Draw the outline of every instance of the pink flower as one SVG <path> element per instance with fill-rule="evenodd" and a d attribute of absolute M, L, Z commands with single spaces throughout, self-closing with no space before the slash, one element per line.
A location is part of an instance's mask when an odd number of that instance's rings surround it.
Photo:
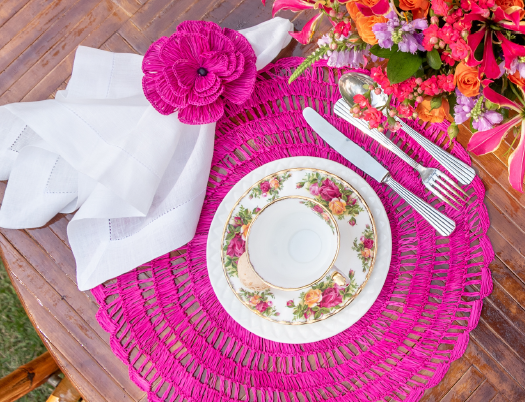
<path fill-rule="evenodd" d="M 329 179 L 325 179 L 322 184 L 321 188 L 320 189 L 320 196 L 326 201 L 330 201 L 334 198 L 340 198 L 341 194 L 339 189 L 335 183 L 334 183 Z"/>
<path fill-rule="evenodd" d="M 431 6 L 435 14 L 441 16 L 446 16 L 448 13 L 450 8 L 448 4 L 443 0 L 434 0 L 431 2 Z"/>
<path fill-rule="evenodd" d="M 261 302 L 255 306 L 256 310 L 257 310 L 262 313 L 263 312 L 269 307 L 269 303 L 267 302 Z"/>
<path fill-rule="evenodd" d="M 438 41 L 438 35 L 439 27 L 436 25 L 430 25 L 428 28 L 423 31 L 424 37 L 423 41 L 423 45 L 427 51 L 431 51 L 434 47 L 434 46 Z"/>
<path fill-rule="evenodd" d="M 320 207 L 317 203 L 312 209 L 316 212 L 320 214 L 322 214 L 324 211 L 321 206 Z"/>
<path fill-rule="evenodd" d="M 396 108 L 399 113 L 401 116 L 402 117 L 409 117 L 413 114 L 414 110 L 410 105 L 406 105 L 402 103 Z"/>
<path fill-rule="evenodd" d="M 231 257 L 240 257 L 245 251 L 245 241 L 243 241 L 241 236 L 237 233 L 231 240 L 228 246 L 227 251 L 227 255 Z"/>
<path fill-rule="evenodd" d="M 363 242 L 364 247 L 368 249 L 372 249 L 374 245 L 374 241 L 371 239 L 367 239 L 365 238 Z"/>
<path fill-rule="evenodd" d="M 317 183 L 313 183 L 310 187 L 309 190 L 312 195 L 317 196 L 320 194 L 320 191 L 319 187 Z"/>
<path fill-rule="evenodd" d="M 168 115 L 178 111 L 178 117 L 181 122 L 188 124 L 204 124 L 217 121 L 224 114 L 224 98 L 236 104 L 243 104 L 253 91 L 256 75 L 256 55 L 247 39 L 236 31 L 228 28 L 221 28 L 213 22 L 197 21 L 184 21 L 178 27 L 175 33 L 170 37 L 162 37 L 151 45 L 143 59 L 142 67 L 144 74 L 142 83 L 145 96 L 155 109 L 161 114 Z"/>
<path fill-rule="evenodd" d="M 350 269 L 349 272 L 348 276 L 351 278 L 353 277 L 355 273 L 354 271 Z"/>
<path fill-rule="evenodd" d="M 292 307 L 294 306 L 294 302 L 293 300 L 289 300 L 288 302 L 287 300 L 286 306 L 288 307 Z"/>
<path fill-rule="evenodd" d="M 348 224 L 349 222 L 350 226 L 354 226 L 356 225 L 356 221 L 355 217 L 353 217 L 349 220 Z"/>
<path fill-rule="evenodd" d="M 263 194 L 267 194 L 270 189 L 270 183 L 267 181 L 260 183 L 260 188 Z"/>
<path fill-rule="evenodd" d="M 368 99 L 361 94 L 358 94 L 353 97 L 353 101 L 357 104 L 362 108 L 365 108 L 370 105 L 369 104 Z"/>
<path fill-rule="evenodd" d="M 351 23 L 340 22 L 335 26 L 334 31 L 335 34 L 339 34 L 344 36 L 348 36 L 349 33 L 352 27 L 351 28 Z"/>
<path fill-rule="evenodd" d="M 377 128 L 379 125 L 383 116 L 381 112 L 375 108 L 371 107 L 368 108 L 363 117 L 366 121 L 368 121 L 371 128 Z"/>
<path fill-rule="evenodd" d="M 342 301 L 342 297 L 339 293 L 339 291 L 335 288 L 328 288 L 324 290 L 320 304 L 320 307 L 325 308 L 330 308 L 335 306 L 341 303 Z"/>
<path fill-rule="evenodd" d="M 311 308 L 307 308 L 307 309 L 304 314 L 304 318 L 307 320 L 312 316 L 314 315 L 313 310 Z"/>
<path fill-rule="evenodd" d="M 443 62 L 453 67 L 456 61 L 454 58 L 452 58 L 450 53 L 445 51 L 441 54 L 441 58 Z"/>
<path fill-rule="evenodd" d="M 452 51 L 452 58 L 458 61 L 462 60 L 468 57 L 470 50 L 470 49 L 467 44 L 463 39 L 458 39 L 457 41 L 449 45 Z"/>
<path fill-rule="evenodd" d="M 438 38 L 442 39 L 445 43 L 450 45 L 451 44 L 457 41 L 460 37 L 460 33 L 456 30 L 450 25 L 447 24 L 439 30 L 438 34 Z"/>

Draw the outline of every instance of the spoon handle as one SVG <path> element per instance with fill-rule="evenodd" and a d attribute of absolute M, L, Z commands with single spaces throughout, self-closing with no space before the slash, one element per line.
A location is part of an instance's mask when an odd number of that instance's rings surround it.
<path fill-rule="evenodd" d="M 440 147 L 419 133 L 403 121 L 403 120 L 396 116 L 396 121 L 400 122 L 403 130 L 413 138 L 452 175 L 463 185 L 467 185 L 471 183 L 475 176 L 475 172 L 474 169 L 450 154 Z"/>

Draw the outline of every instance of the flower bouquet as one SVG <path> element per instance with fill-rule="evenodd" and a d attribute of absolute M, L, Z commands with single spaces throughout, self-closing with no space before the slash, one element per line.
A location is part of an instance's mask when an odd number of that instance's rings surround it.
<path fill-rule="evenodd" d="M 323 60 L 332 67 L 369 68 L 374 84 L 365 87 L 365 95 L 356 95 L 351 110 L 354 116 L 366 120 L 373 129 L 397 131 L 401 125 L 395 121 L 394 116 L 431 122 L 453 121 L 447 132 L 453 139 L 458 133 L 458 124 L 469 123 L 473 135 L 467 149 L 478 155 L 495 151 L 510 131 L 517 131 L 521 124 L 521 135 L 516 136 L 509 150 L 509 181 L 514 188 L 521 191 L 525 169 L 525 126 L 521 123 L 525 116 L 524 88 L 525 84 L 525 13 L 523 0 L 274 0 L 273 15 L 281 10 L 300 11 L 310 9 L 318 10 L 317 14 L 306 23 L 302 31 L 289 33 L 300 43 L 309 43 L 321 18 L 328 18 L 333 28 L 317 40 L 317 47 L 304 61 L 290 78 L 291 83 L 312 64 Z M 385 106 L 377 108 L 371 106 L 371 97 L 383 93 L 389 96 Z M 512 149 L 519 138 L 517 148 Z"/>

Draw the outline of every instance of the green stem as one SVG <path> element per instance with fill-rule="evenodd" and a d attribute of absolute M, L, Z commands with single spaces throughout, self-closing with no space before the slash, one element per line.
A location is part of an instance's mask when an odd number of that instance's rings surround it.
<path fill-rule="evenodd" d="M 525 102 L 521 96 L 520 95 L 518 91 L 516 90 L 515 85 L 514 85 L 510 82 L 509 81 L 509 85 L 511 89 L 518 98 L 520 101 L 522 105 L 522 107 L 525 106 Z"/>
<path fill-rule="evenodd" d="M 296 79 L 309 67 L 315 62 L 321 59 L 328 51 L 329 47 L 327 45 L 317 49 L 311 54 L 298 66 L 294 72 L 290 77 L 288 83 L 290 84 Z"/>

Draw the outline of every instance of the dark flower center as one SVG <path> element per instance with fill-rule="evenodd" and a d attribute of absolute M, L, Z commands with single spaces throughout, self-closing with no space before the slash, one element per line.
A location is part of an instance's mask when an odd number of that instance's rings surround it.
<path fill-rule="evenodd" d="M 199 75 L 204 77 L 205 76 L 209 73 L 208 72 L 205 68 L 201 67 L 197 70 L 197 72 Z"/>

